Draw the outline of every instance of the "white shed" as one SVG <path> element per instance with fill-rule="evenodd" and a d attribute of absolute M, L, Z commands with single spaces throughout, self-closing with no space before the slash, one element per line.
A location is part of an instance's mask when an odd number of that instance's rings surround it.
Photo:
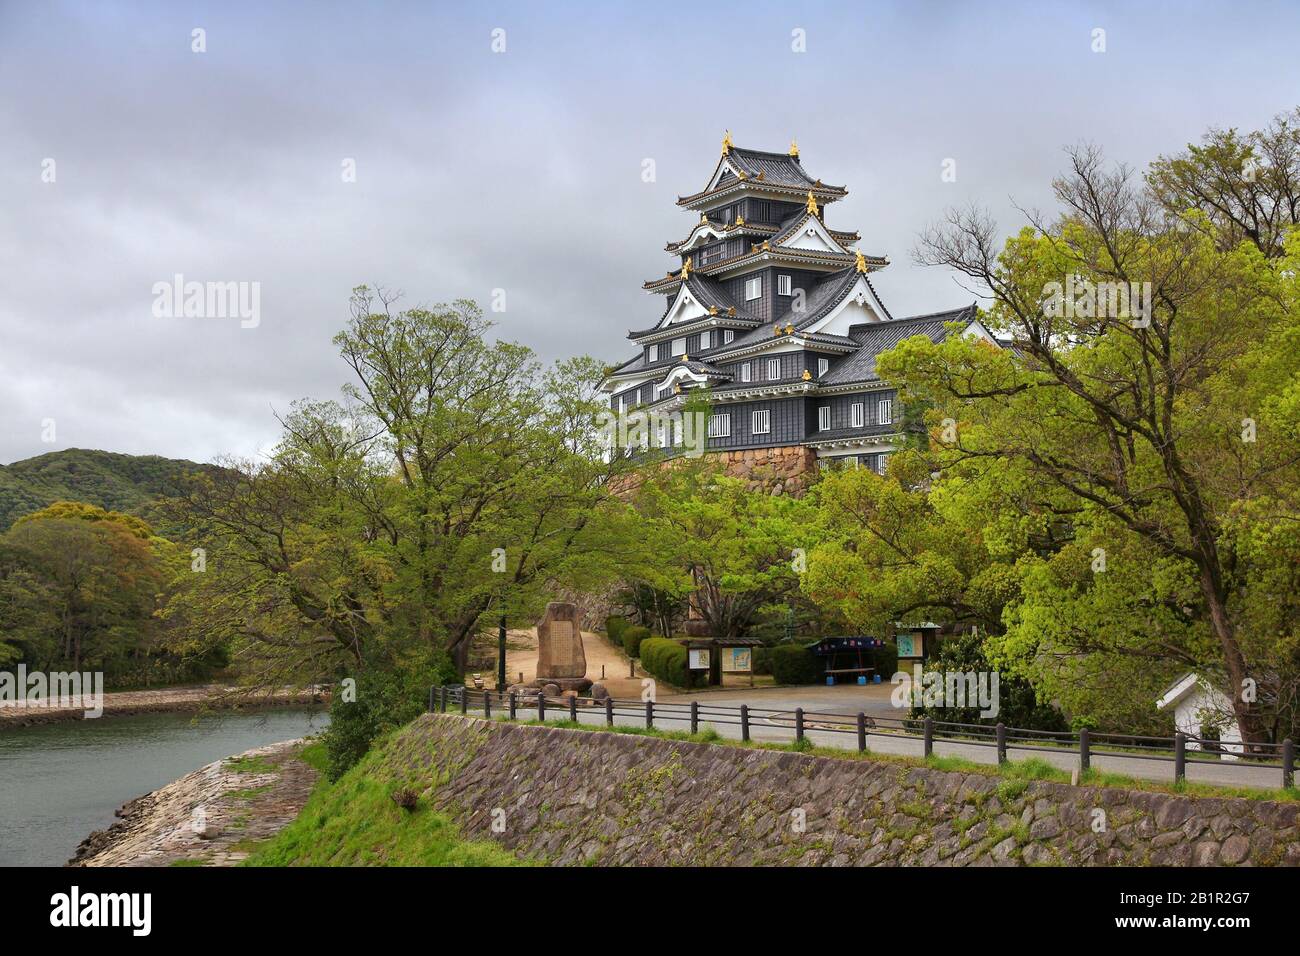
<path fill-rule="evenodd" d="M 1239 729 L 1237 725 L 1230 698 L 1194 671 L 1185 675 L 1168 688 L 1156 703 L 1157 709 L 1173 709 L 1175 725 L 1178 731 L 1195 738 L 1208 738 L 1218 736 L 1222 760 L 1235 761 L 1243 751 Z M 1187 750 L 1214 749 L 1190 739 L 1187 743 Z"/>

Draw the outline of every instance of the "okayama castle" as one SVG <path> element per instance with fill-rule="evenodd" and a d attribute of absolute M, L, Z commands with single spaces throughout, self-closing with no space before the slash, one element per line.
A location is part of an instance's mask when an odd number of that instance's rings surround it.
<path fill-rule="evenodd" d="M 676 202 L 700 218 L 683 240 L 668 243 L 665 250 L 677 259 L 675 271 L 644 284 L 645 291 L 665 295 L 667 305 L 657 325 L 628 333 L 638 355 L 610 371 L 601 386 L 619 417 L 636 410 L 665 415 L 683 408 L 691 391 L 706 388 L 710 408 L 706 448 L 736 462 L 796 451 L 809 468 L 837 462 L 881 470 L 900 438 L 901 413 L 894 389 L 875 375 L 876 356 L 918 333 L 941 341 L 947 322 L 966 322 L 965 333 L 997 341 L 976 317 L 975 306 L 903 318 L 892 317 L 874 289 L 871 275 L 888 265 L 888 259 L 856 251 L 859 234 L 829 227 L 824 209 L 848 194 L 845 188 L 826 184 L 804 171 L 796 144 L 781 153 L 737 148 L 726 135 L 721 156 L 705 188 Z M 675 436 L 660 434 L 655 445 L 672 446 Z"/>

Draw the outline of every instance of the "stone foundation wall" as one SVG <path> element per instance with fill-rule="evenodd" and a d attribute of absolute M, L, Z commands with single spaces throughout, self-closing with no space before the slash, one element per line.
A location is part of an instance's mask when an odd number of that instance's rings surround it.
<path fill-rule="evenodd" d="M 529 726 L 448 715 L 424 715 L 393 740 L 387 768 L 398 778 L 428 780 L 433 804 L 450 812 L 469 836 L 494 839 L 522 855 L 557 864 L 640 865 L 1072 865 L 1300 865 L 1300 803 L 1206 798 L 1038 782 L 1017 782 L 982 774 L 917 768 L 883 760 L 842 759 L 609 733 Z"/>
<path fill-rule="evenodd" d="M 801 445 L 720 452 L 710 456 L 721 460 L 726 474 L 746 481 L 750 490 L 760 490 L 773 495 L 790 494 L 798 496 L 805 492 L 811 479 L 817 472 L 817 456 L 815 450 Z"/>

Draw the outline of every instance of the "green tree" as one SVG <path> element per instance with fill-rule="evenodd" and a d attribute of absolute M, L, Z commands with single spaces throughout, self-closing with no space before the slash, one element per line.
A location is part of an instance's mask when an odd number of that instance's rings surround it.
<path fill-rule="evenodd" d="M 1216 653 L 1204 661 L 1223 674 L 1244 739 L 1258 742 L 1269 735 L 1261 700 L 1242 692 L 1250 684 L 1276 681 L 1247 657 L 1241 585 L 1250 572 L 1225 545 L 1235 513 L 1249 502 L 1254 520 L 1293 522 L 1300 444 L 1294 411 L 1300 389 L 1297 313 L 1297 240 L 1293 232 L 1282 256 L 1267 258 L 1256 244 L 1225 242 L 1203 215 L 1173 216 L 1122 167 L 1107 171 L 1097 150 L 1086 148 L 1071 153 L 1071 171 L 1053 184 L 1064 211 L 1052 222 L 1037 221 L 998 249 L 995 226 L 980 210 L 955 211 L 923 235 L 916 252 L 919 262 L 947 266 L 984 285 L 992 300 L 987 323 L 1014 343 L 1008 351 L 974 339 L 951 337 L 941 344 L 911 338 L 878 361 L 878 370 L 914 397 L 934 403 L 930 423 L 942 445 L 941 470 L 961 463 L 995 473 L 1008 468 L 1033 480 L 1033 506 L 1103 531 L 1094 574 L 1114 573 L 1109 554 L 1126 552 L 1130 534 L 1190 575 L 1198 597 L 1187 613 L 1209 630 Z M 1078 277 L 1102 296 L 1061 296 Z M 1137 292 L 1128 310 L 1118 289 Z M 1065 651 L 1044 643 L 1033 654 Z"/>

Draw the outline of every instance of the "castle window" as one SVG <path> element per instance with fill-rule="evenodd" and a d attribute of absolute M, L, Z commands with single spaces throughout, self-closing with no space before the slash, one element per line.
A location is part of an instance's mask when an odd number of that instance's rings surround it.
<path fill-rule="evenodd" d="M 819 378 L 827 374 L 829 367 L 829 360 L 826 358 L 818 358 L 818 376 Z"/>
<path fill-rule="evenodd" d="M 745 280 L 745 297 L 746 301 L 750 301 L 761 298 L 762 294 L 762 280 L 761 275 Z"/>
<path fill-rule="evenodd" d="M 677 356 L 686 354 L 686 337 L 673 339 L 671 343 L 671 356 Z"/>
<path fill-rule="evenodd" d="M 702 351 L 707 350 L 710 346 L 710 333 L 706 331 L 700 334 L 699 339 L 699 350 Z"/>
<path fill-rule="evenodd" d="M 730 413 L 711 414 L 708 423 L 708 437 L 713 438 L 719 438 L 730 437 Z"/>
<path fill-rule="evenodd" d="M 888 455 L 883 453 L 877 456 L 876 470 L 879 475 L 885 475 L 887 470 L 887 463 Z"/>
<path fill-rule="evenodd" d="M 790 275 L 782 274 L 778 276 L 777 291 L 778 295 L 787 296 L 791 295 L 792 280 Z"/>
<path fill-rule="evenodd" d="M 851 427 L 858 428 L 863 427 L 865 423 L 864 404 L 860 402 L 851 404 Z"/>
<path fill-rule="evenodd" d="M 767 380 L 774 381 L 781 379 L 781 363 L 779 358 L 768 359 L 767 366 Z"/>
<path fill-rule="evenodd" d="M 734 330 L 727 329 L 723 333 L 723 344 L 730 344 L 734 339 L 735 335 Z"/>
<path fill-rule="evenodd" d="M 770 410 L 762 409 L 753 412 L 752 421 L 752 433 L 756 435 L 770 433 Z"/>
<path fill-rule="evenodd" d="M 831 408 L 828 404 L 818 407 L 818 427 L 819 431 L 828 431 L 831 427 Z"/>
<path fill-rule="evenodd" d="M 881 399 L 878 404 L 878 424 L 887 424 L 892 423 L 892 401 L 889 399 Z"/>
<path fill-rule="evenodd" d="M 746 362 L 741 365 L 741 381 L 746 383 L 751 381 L 751 363 Z"/>

